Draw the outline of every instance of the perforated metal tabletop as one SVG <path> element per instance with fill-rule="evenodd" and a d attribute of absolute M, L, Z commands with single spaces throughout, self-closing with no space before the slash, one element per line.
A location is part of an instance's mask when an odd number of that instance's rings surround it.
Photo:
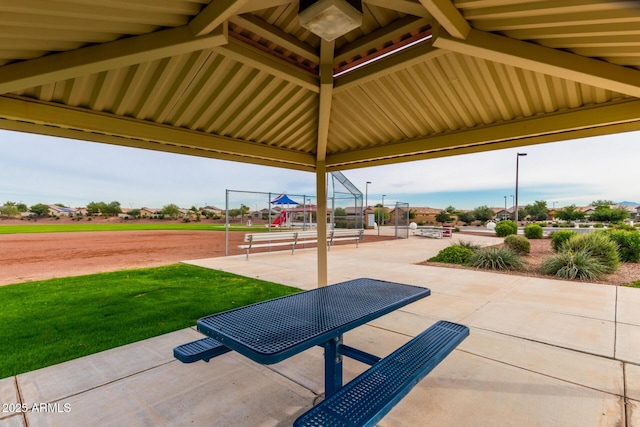
<path fill-rule="evenodd" d="M 199 331 L 219 341 L 226 346 L 259 363 L 268 364 L 276 363 L 316 345 L 321 345 L 339 337 L 347 331 L 393 311 L 412 302 L 430 295 L 430 290 L 426 288 L 372 279 L 357 279 L 251 305 L 205 317 L 198 320 L 197 325 Z"/>

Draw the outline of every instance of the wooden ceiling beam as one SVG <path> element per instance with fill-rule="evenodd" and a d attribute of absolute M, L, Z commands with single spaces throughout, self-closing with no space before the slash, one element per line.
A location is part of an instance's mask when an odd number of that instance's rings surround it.
<path fill-rule="evenodd" d="M 319 93 L 319 86 L 317 77 L 293 65 L 279 59 L 274 56 L 241 42 L 231 38 L 228 44 L 215 47 L 213 50 L 225 56 L 285 80 L 289 81 L 315 93 Z"/>
<path fill-rule="evenodd" d="M 238 11 L 239 14 L 252 12 L 260 10 L 268 9 L 273 7 L 277 7 L 288 4 L 293 3 L 293 0 L 252 0 L 245 3 Z"/>
<path fill-rule="evenodd" d="M 296 54 L 317 64 L 320 61 L 318 52 L 313 48 L 295 37 L 255 16 L 250 14 L 233 16 L 229 21 L 288 50 Z"/>
<path fill-rule="evenodd" d="M 109 70 L 133 65 L 189 52 L 211 48 L 228 42 L 227 25 L 222 25 L 209 34 L 199 37 L 194 37 L 186 26 L 156 32 L 51 55 L 7 65 L 0 67 L 0 94 L 8 93 Z"/>
<path fill-rule="evenodd" d="M 392 23 L 378 30 L 364 36 L 336 50 L 336 54 L 334 60 L 335 63 L 339 63 L 371 50 L 422 27 L 430 24 L 430 20 L 423 18 L 416 18 L 412 16 L 408 16 Z"/>
<path fill-rule="evenodd" d="M 348 73 L 336 79 L 334 93 L 338 93 L 379 78 L 383 76 L 397 72 L 419 63 L 424 62 L 435 57 L 446 53 L 446 51 L 433 48 L 430 43 L 426 42 L 379 60 L 373 63 Z"/>
<path fill-rule="evenodd" d="M 640 100 L 620 102 L 610 105 L 579 109 L 572 111 L 518 120 L 497 125 L 486 126 L 390 144 L 327 156 L 327 169 L 342 169 L 394 163 L 402 161 L 410 161 L 443 156 L 461 152 L 470 153 L 498 149 L 498 144 L 502 147 L 526 145 L 532 141 L 536 143 L 551 142 L 612 133 L 632 130 L 640 130 Z"/>
<path fill-rule="evenodd" d="M 433 46 L 446 50 L 537 72 L 640 98 L 640 71 L 563 51 L 545 47 L 531 43 L 525 42 L 494 34 L 476 30 L 472 30 L 466 40 L 460 40 L 444 33 L 434 35 Z"/>
<path fill-rule="evenodd" d="M 29 123 L 40 126 L 48 134 L 52 134 L 55 128 L 67 129 L 76 131 L 76 135 L 84 134 L 88 140 L 113 141 L 122 141 L 121 146 L 138 146 L 183 154 L 187 152 L 198 156 L 222 158 L 228 157 L 254 159 L 255 163 L 272 165 L 276 163 L 282 167 L 311 169 L 315 169 L 315 159 L 313 155 L 268 146 L 263 144 L 194 131 L 141 120 L 101 113 L 18 98 L 4 96 L 0 96 L 0 127 L 6 128 L 5 121 L 15 121 Z"/>
<path fill-rule="evenodd" d="M 240 9 L 249 1 L 247 0 L 214 0 L 207 5 L 204 9 L 189 22 L 188 26 L 194 36 L 201 36 L 209 33 L 224 23 L 233 15 L 237 14 Z"/>
<path fill-rule="evenodd" d="M 416 1 L 408 0 L 363 0 L 364 3 L 374 6 L 393 10 L 415 16 L 427 18 L 432 17 L 422 4 Z"/>
<path fill-rule="evenodd" d="M 471 26 L 456 7 L 450 0 L 420 0 L 420 2 L 429 12 L 438 23 L 450 34 L 454 37 L 460 39 L 465 39 L 471 30 Z"/>

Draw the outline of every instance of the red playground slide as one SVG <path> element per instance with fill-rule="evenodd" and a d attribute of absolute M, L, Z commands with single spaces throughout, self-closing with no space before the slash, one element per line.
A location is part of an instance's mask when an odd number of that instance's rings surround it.
<path fill-rule="evenodd" d="M 271 225 L 271 227 L 278 227 L 285 223 L 287 218 L 287 212 L 281 212 L 279 216 L 277 217 L 276 218 Z"/>

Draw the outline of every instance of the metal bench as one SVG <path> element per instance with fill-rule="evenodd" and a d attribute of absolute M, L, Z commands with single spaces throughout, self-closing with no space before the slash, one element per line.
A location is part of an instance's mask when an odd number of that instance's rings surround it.
<path fill-rule="evenodd" d="M 452 227 L 445 226 L 443 227 L 438 227 L 428 226 L 430 227 L 419 228 L 419 235 L 423 237 L 434 238 L 440 239 L 444 237 L 445 238 L 452 238 Z"/>
<path fill-rule="evenodd" d="M 231 351 L 231 350 L 212 338 L 204 338 L 175 347 L 173 353 L 175 358 L 184 363 L 192 363 L 201 360 L 207 362 L 212 358 Z"/>
<path fill-rule="evenodd" d="M 445 321 L 439 321 L 385 358 L 376 363 L 370 368 L 331 396 L 295 420 L 294 427 L 315 426 L 338 426 L 351 427 L 374 426 L 422 379 L 431 371 L 461 342 L 469 335 L 469 327 Z"/>
<path fill-rule="evenodd" d="M 328 232 L 328 238 L 329 240 L 328 245 L 329 249 L 335 242 L 342 241 L 356 241 L 356 247 L 358 247 L 359 241 L 363 240 L 364 233 L 364 229 L 333 229 Z"/>
<path fill-rule="evenodd" d="M 290 246 L 293 253 L 297 239 L 298 232 L 273 232 L 271 233 L 264 233 L 246 234 L 244 240 L 248 244 L 239 246 L 239 248 L 246 250 L 246 256 L 248 260 L 250 250 L 253 248 L 283 246 Z"/>
<path fill-rule="evenodd" d="M 249 244 L 239 245 L 239 248 L 246 250 L 246 258 L 248 259 L 251 248 L 283 246 L 291 246 L 291 254 L 294 254 L 296 246 L 301 245 L 317 243 L 317 231 L 280 232 L 246 234 L 244 241 Z M 327 231 L 328 248 L 338 241 L 345 241 L 350 240 L 355 241 L 357 247 L 359 241 L 363 239 L 364 230 L 360 229 L 333 229 Z"/>

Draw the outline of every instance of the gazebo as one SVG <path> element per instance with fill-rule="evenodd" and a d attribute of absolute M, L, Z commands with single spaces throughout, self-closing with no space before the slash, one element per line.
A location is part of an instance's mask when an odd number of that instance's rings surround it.
<path fill-rule="evenodd" d="M 555 0 L 549 1 L 475 0 L 127 0 L 55 2 L 6 2 L 0 5 L 0 128 L 4 129 L 306 171 L 317 174 L 318 211 L 326 210 L 326 172 L 593 136 L 640 129 L 640 2 L 631 1 Z M 320 241 L 318 253 L 318 286 L 327 284 L 326 246 Z M 320 220 L 317 233 L 325 233 L 326 224 Z"/>

